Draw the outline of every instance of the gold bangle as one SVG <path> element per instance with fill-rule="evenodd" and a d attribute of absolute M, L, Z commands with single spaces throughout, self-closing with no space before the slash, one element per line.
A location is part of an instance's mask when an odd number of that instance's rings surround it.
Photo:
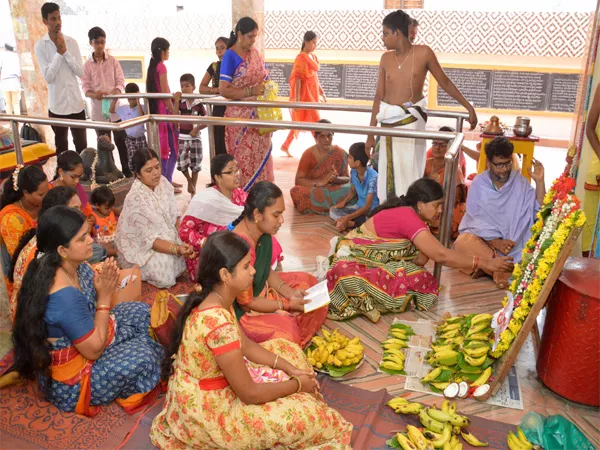
<path fill-rule="evenodd" d="M 278 306 L 279 310 L 283 310 L 284 308 L 283 304 L 282 306 L 282 302 L 279 298 L 277 301 L 278 302 Z"/>
<path fill-rule="evenodd" d="M 279 356 L 280 355 L 276 354 L 275 360 L 272 368 L 275 369 L 276 369 L 277 364 Z"/>
<path fill-rule="evenodd" d="M 298 388 L 296 392 L 294 393 L 300 393 L 302 389 L 302 384 L 300 378 L 296 376 L 291 376 L 290 379 L 295 380 L 296 380 L 298 384 Z"/>
<path fill-rule="evenodd" d="M 286 285 L 285 281 L 281 281 L 281 282 L 278 287 L 277 289 L 278 293 L 280 289 L 285 283 Z"/>

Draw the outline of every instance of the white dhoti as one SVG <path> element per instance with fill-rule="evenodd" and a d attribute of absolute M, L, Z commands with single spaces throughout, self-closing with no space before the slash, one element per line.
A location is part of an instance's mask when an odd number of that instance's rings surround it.
<path fill-rule="evenodd" d="M 390 197 L 404 195 L 411 183 L 423 177 L 426 160 L 426 143 L 424 139 L 394 138 L 387 136 L 382 136 L 379 145 L 378 176 L 378 196 L 381 203 Z M 391 105 L 384 102 L 380 102 L 380 109 L 377 118 L 382 127 L 401 127 L 412 130 L 424 130 L 427 118 L 426 111 L 427 100 L 424 98 L 415 104 L 406 103 L 402 106 Z"/>

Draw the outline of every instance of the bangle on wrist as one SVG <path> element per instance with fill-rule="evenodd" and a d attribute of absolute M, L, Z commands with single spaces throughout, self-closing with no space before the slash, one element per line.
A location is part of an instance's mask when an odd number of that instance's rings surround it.
<path fill-rule="evenodd" d="M 276 290 L 279 292 L 279 291 L 281 288 L 285 283 L 285 281 L 281 281 L 281 282 Z"/>
<path fill-rule="evenodd" d="M 274 363 L 272 367 L 274 369 L 276 369 L 277 364 L 279 356 L 280 355 L 276 354 Z"/>
<path fill-rule="evenodd" d="M 285 311 L 289 311 L 290 309 L 290 300 L 286 299 L 284 299 L 282 300 L 283 306 L 283 310 Z"/>
<path fill-rule="evenodd" d="M 290 378 L 291 380 L 295 380 L 298 384 L 298 388 L 295 393 L 300 393 L 302 388 L 302 384 L 300 378 L 296 376 L 291 376 Z"/>
<path fill-rule="evenodd" d="M 282 304 L 282 301 L 279 299 L 277 300 L 278 304 L 278 308 L 279 310 L 283 310 L 284 308 Z"/>
<path fill-rule="evenodd" d="M 100 312 L 104 311 L 108 312 L 110 311 L 110 307 L 108 306 L 99 306 L 96 308 L 96 312 Z"/>

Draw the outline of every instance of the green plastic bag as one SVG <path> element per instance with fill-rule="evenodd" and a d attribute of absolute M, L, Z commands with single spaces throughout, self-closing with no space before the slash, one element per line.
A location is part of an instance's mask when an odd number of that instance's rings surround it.
<path fill-rule="evenodd" d="M 533 444 L 540 445 L 546 450 L 570 450 L 574 449 L 583 450 L 595 450 L 595 448 L 578 428 L 572 423 L 560 415 L 549 416 L 547 419 L 539 414 L 534 412 L 530 412 L 524 416 L 521 422 L 521 428 L 529 441 Z"/>

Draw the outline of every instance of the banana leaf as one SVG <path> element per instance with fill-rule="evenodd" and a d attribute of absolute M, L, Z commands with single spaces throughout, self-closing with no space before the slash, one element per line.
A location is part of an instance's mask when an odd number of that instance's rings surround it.
<path fill-rule="evenodd" d="M 324 365 L 323 370 L 327 372 L 332 378 L 337 378 L 342 377 L 347 374 L 355 370 L 359 364 L 361 364 L 362 360 L 357 363 L 347 366 L 337 367 L 333 365 Z"/>
<path fill-rule="evenodd" d="M 454 375 L 454 371 L 453 370 L 445 369 L 440 374 L 433 382 L 449 382 L 453 376 Z"/>
<path fill-rule="evenodd" d="M 478 373 L 469 373 L 461 371 L 459 374 L 459 376 L 468 381 L 472 383 L 473 382 L 479 378 L 480 374 Z"/>
<path fill-rule="evenodd" d="M 469 365 L 465 360 L 464 355 L 462 352 L 458 354 L 457 361 L 457 365 L 461 371 L 462 372 L 477 374 L 479 374 L 484 371 L 486 367 L 483 367 L 483 365 L 478 367 Z M 486 357 L 486 361 L 487 363 L 487 359 Z"/>
<path fill-rule="evenodd" d="M 440 394 L 443 394 L 443 391 L 430 384 L 428 384 L 429 387 L 432 392 Z"/>
<path fill-rule="evenodd" d="M 489 356 L 488 355 L 484 363 L 481 367 L 484 370 L 491 366 L 496 360 L 497 359 L 492 358 Z"/>
<path fill-rule="evenodd" d="M 396 436 L 395 434 L 392 438 L 386 441 L 386 445 L 387 445 L 392 448 L 398 449 L 402 449 L 402 447 L 398 441 Z"/>

